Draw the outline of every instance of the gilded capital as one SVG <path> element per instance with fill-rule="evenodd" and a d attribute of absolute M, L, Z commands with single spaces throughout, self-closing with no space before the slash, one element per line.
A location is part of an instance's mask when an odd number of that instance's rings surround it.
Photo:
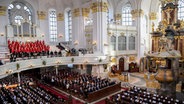
<path fill-rule="evenodd" d="M 42 11 L 37 11 L 38 19 L 41 20 L 45 20 L 46 18 L 46 12 Z"/>
<path fill-rule="evenodd" d="M 92 9 L 92 13 L 101 12 L 107 12 L 108 8 L 108 3 L 106 2 L 95 2 L 91 4 L 90 8 Z"/>
<path fill-rule="evenodd" d="M 73 17 L 79 17 L 80 15 L 80 10 L 81 9 L 78 8 L 74 9 L 72 13 Z"/>
<path fill-rule="evenodd" d="M 115 14 L 115 20 L 121 20 L 122 16 L 121 14 Z"/>
<path fill-rule="evenodd" d="M 58 21 L 63 21 L 64 19 L 64 14 L 62 13 L 58 13 L 57 18 Z"/>
<path fill-rule="evenodd" d="M 141 9 L 136 9 L 131 11 L 132 17 L 132 18 L 141 17 L 143 14 L 144 16 L 144 11 Z"/>
<path fill-rule="evenodd" d="M 0 16 L 6 15 L 6 6 L 0 6 Z"/>
<path fill-rule="evenodd" d="M 161 0 L 161 2 L 165 4 L 166 3 L 170 3 L 176 1 L 174 0 Z"/>
<path fill-rule="evenodd" d="M 84 17 L 88 17 L 90 12 L 90 8 L 82 8 L 82 16 Z"/>
<path fill-rule="evenodd" d="M 157 18 L 157 13 L 155 12 L 151 12 L 149 15 L 149 19 L 152 20 L 156 20 Z"/>
<path fill-rule="evenodd" d="M 101 2 L 102 6 L 101 4 L 102 9 L 101 12 L 107 12 L 108 10 L 108 3 L 106 2 Z"/>

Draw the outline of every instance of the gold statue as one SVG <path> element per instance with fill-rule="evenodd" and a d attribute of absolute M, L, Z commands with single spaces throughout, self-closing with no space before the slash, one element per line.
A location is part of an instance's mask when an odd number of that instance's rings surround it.
<path fill-rule="evenodd" d="M 165 18 L 162 22 L 162 23 L 165 29 L 168 25 L 168 23 L 166 19 Z"/>
<path fill-rule="evenodd" d="M 155 26 L 154 22 L 152 22 L 152 32 L 154 32 L 154 26 Z"/>
<path fill-rule="evenodd" d="M 184 28 L 184 21 L 182 19 L 180 22 L 180 28 Z"/>
<path fill-rule="evenodd" d="M 163 35 L 166 33 L 164 28 L 162 28 L 161 31 Z"/>

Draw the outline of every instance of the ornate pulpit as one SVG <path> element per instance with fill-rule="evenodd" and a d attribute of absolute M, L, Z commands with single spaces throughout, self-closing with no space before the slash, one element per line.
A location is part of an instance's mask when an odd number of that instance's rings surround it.
<path fill-rule="evenodd" d="M 148 64 L 147 66 L 150 72 L 156 72 L 155 77 L 155 78 L 160 84 L 160 88 L 158 91 L 160 94 L 172 97 L 176 97 L 176 85 L 180 80 L 180 72 L 179 65 L 184 63 L 180 60 L 184 60 L 184 21 L 182 20 L 178 20 L 178 0 L 160 0 L 162 5 L 161 10 L 162 19 L 161 20 L 158 27 L 155 32 L 154 26 L 154 22 L 152 25 L 152 34 L 151 32 L 152 38 L 152 53 L 148 54 L 147 53 Z"/>

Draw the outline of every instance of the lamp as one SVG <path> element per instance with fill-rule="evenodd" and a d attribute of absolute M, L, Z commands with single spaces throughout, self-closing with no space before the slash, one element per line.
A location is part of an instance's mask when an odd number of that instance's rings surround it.
<path fill-rule="evenodd" d="M 58 33 L 58 37 L 61 38 L 64 36 L 60 33 L 59 35 Z"/>
<path fill-rule="evenodd" d="M 40 35 L 43 37 L 44 37 L 44 34 Z"/>
<path fill-rule="evenodd" d="M 2 33 L 0 33 L 1 36 L 4 36 L 4 34 Z"/>
<path fill-rule="evenodd" d="M 95 41 L 93 41 L 92 45 L 96 45 L 98 43 Z"/>
<path fill-rule="evenodd" d="M 76 40 L 74 43 L 74 45 L 78 45 L 80 43 Z"/>

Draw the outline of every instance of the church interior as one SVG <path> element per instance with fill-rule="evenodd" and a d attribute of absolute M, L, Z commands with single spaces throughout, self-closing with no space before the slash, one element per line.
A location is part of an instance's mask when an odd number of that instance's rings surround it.
<path fill-rule="evenodd" d="M 0 91 L 0 103 L 3 104 L 184 104 L 184 0 L 0 0 Z"/>

